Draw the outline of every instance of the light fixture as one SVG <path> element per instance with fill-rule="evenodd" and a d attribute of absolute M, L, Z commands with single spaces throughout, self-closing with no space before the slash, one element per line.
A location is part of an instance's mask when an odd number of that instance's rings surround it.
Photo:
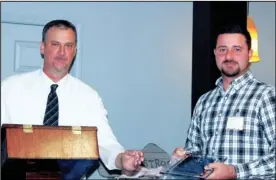
<path fill-rule="evenodd" d="M 256 26 L 253 20 L 250 16 L 247 16 L 247 29 L 249 32 L 251 36 L 251 48 L 253 51 L 253 53 L 251 59 L 250 58 L 249 62 L 259 62 L 260 60 L 260 58 L 258 52 L 258 35 Z"/>

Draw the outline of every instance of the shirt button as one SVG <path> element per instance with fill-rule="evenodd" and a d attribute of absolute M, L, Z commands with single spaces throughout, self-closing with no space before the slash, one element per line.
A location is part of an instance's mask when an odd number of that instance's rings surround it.
<path fill-rule="evenodd" d="M 227 97 L 224 97 L 224 100 L 227 100 Z"/>
<path fill-rule="evenodd" d="M 215 153 L 215 149 L 212 149 L 212 153 L 214 154 Z"/>
<path fill-rule="evenodd" d="M 215 134 L 218 135 L 218 131 L 217 130 Z"/>
<path fill-rule="evenodd" d="M 219 117 L 221 117 L 221 115 L 223 114 L 219 113 Z"/>

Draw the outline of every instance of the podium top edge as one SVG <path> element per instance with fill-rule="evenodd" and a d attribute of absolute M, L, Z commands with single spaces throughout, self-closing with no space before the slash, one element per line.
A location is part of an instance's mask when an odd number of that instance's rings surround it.
<path fill-rule="evenodd" d="M 83 131 L 97 131 L 97 127 L 95 126 L 50 126 L 40 125 L 24 124 L 2 124 L 2 125 L 1 129 L 14 128 L 23 128 L 27 126 L 28 126 L 34 129 L 52 129 L 67 130 L 71 130 L 76 128 L 80 128 L 82 132 Z"/>

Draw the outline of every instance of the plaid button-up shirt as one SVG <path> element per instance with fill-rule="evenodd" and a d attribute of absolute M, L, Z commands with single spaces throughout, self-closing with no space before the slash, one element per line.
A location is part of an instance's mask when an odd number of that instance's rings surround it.
<path fill-rule="evenodd" d="M 214 156 L 227 158 L 224 163 L 234 165 L 238 179 L 245 179 L 261 177 L 262 178 L 275 178 L 275 150 L 276 146 L 275 121 L 275 110 L 276 106 L 275 93 L 275 87 L 267 85 L 255 79 L 250 71 L 249 71 L 232 82 L 227 91 L 223 91 L 223 84 L 221 76 L 216 82 L 217 87 L 200 97 L 195 107 L 191 123 L 188 132 L 188 137 L 186 142 L 185 149 L 192 149 L 192 151 L 199 151 L 206 155 L 210 155 Z M 243 128 L 239 130 L 234 128 L 226 128 L 228 117 L 239 117 L 233 120 L 243 120 Z"/>

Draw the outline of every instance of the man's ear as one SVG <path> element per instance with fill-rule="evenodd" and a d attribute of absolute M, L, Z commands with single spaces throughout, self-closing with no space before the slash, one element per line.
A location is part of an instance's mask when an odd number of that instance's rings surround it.
<path fill-rule="evenodd" d="M 77 46 L 75 49 L 75 55 L 73 56 L 76 56 L 78 48 L 77 50 Z"/>
<path fill-rule="evenodd" d="M 43 41 L 41 41 L 40 46 L 40 53 L 42 58 L 44 58 L 44 53 L 45 45 Z"/>
<path fill-rule="evenodd" d="M 249 61 L 253 55 L 253 49 L 250 49 L 248 55 Z"/>

